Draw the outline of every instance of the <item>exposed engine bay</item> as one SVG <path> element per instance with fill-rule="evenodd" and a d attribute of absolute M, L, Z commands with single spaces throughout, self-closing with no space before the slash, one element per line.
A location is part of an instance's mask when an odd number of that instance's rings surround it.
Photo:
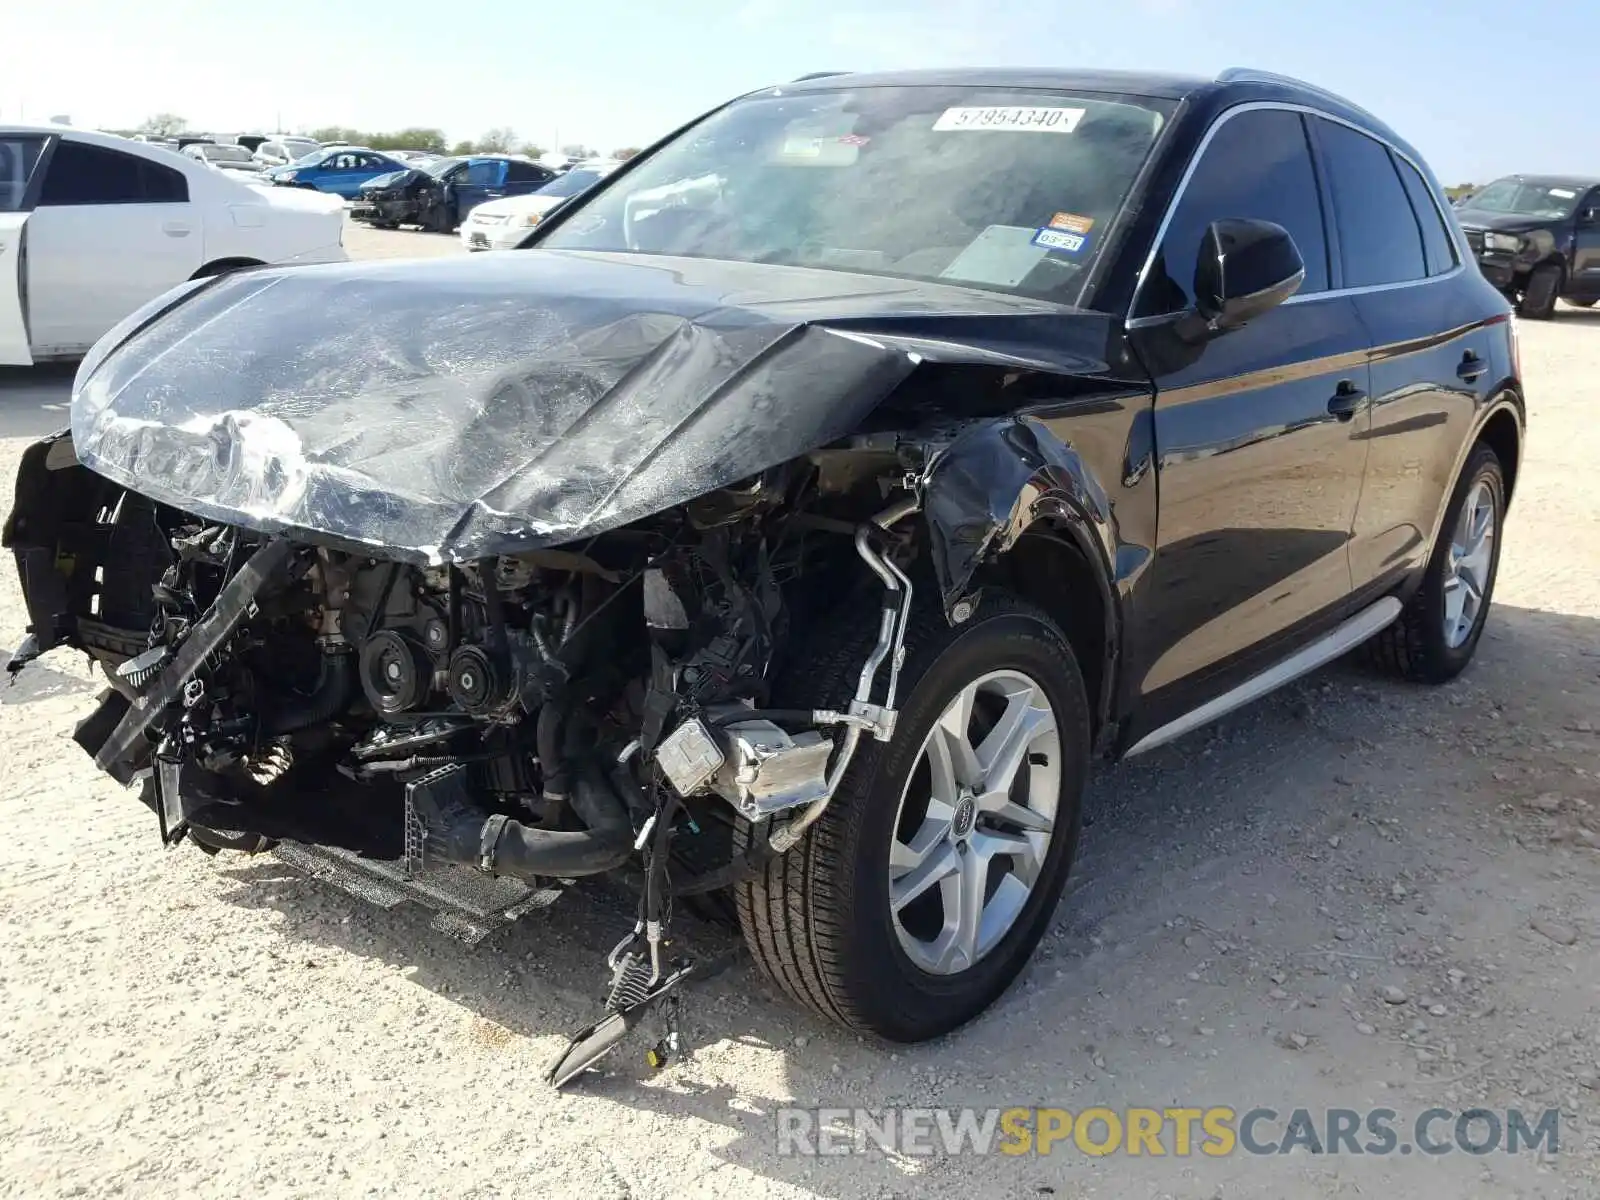
<path fill-rule="evenodd" d="M 503 916 L 529 897 L 590 875 L 632 871 L 640 895 L 637 926 L 612 953 L 609 1012 L 551 1072 L 558 1084 L 583 1069 L 625 1033 L 636 1013 L 670 992 L 691 968 L 664 950 L 674 897 L 716 892 L 795 844 L 828 803 L 863 736 L 889 740 L 910 600 L 917 476 L 896 452 L 824 451 L 577 545 L 448 565 L 424 566 L 199 520 L 72 466 L 46 473 L 41 460 L 25 466 L 8 540 L 21 561 L 36 630 L 11 667 L 60 642 L 84 649 L 104 667 L 110 686 L 74 737 L 106 772 L 141 787 L 168 844 L 187 839 L 208 852 L 309 845 L 422 886 L 430 903 L 450 907 L 453 877 L 480 874 L 520 884 L 500 897 Z M 806 640 L 844 609 L 878 630 L 855 694 L 835 710 L 794 706 L 781 681 L 803 669 Z M 54 529 L 29 528 L 28 482 L 75 498 L 51 506 Z"/>

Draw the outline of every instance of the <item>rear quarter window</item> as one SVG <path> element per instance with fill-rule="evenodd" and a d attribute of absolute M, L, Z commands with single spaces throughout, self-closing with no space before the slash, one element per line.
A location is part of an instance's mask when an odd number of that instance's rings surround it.
<path fill-rule="evenodd" d="M 1403 159 L 1394 155 L 1394 162 L 1411 203 L 1422 233 L 1427 270 L 1430 277 L 1442 274 L 1459 265 L 1454 239 L 1430 188 L 1416 168 Z"/>

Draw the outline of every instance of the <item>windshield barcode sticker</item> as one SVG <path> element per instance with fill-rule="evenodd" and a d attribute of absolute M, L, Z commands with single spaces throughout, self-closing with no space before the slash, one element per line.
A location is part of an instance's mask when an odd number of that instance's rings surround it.
<path fill-rule="evenodd" d="M 1086 109 L 1058 107 L 954 107 L 946 110 L 935 122 L 932 130 L 941 132 L 974 130 L 1073 133 L 1086 113 Z"/>

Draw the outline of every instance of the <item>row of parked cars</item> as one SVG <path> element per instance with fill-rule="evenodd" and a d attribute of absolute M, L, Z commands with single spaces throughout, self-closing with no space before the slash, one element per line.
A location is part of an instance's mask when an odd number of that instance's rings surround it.
<path fill-rule="evenodd" d="M 0 125 L 0 365 L 28 365 L 40 361 L 78 358 L 117 324 L 150 301 L 188 282 L 252 266 L 343 262 L 344 205 L 338 199 L 305 190 L 260 186 L 260 175 L 220 169 L 197 152 L 55 125 Z"/>
<path fill-rule="evenodd" d="M 508 249 L 520 242 L 546 213 L 599 180 L 618 164 L 608 161 L 538 163 L 514 156 L 445 157 L 418 151 L 380 152 L 361 147 L 317 146 L 289 162 L 270 167 L 259 160 L 300 151 L 295 138 L 263 138 L 254 146 L 222 138 L 130 139 L 53 125 L 0 125 L 0 366 L 77 358 L 125 317 L 169 290 L 190 281 L 254 266 L 343 261 L 344 198 L 354 199 L 354 217 L 387 228 L 410 225 L 449 233 L 458 227 L 469 250 Z"/>
<path fill-rule="evenodd" d="M 512 249 L 549 211 L 602 178 L 618 165 L 614 160 L 535 160 L 516 154 L 448 156 L 421 150 L 380 150 L 339 142 L 322 143 L 292 135 L 198 135 L 140 140 L 169 149 L 226 174 L 253 178 L 256 182 L 324 192 L 352 202 L 351 218 L 388 230 L 409 226 L 445 234 L 460 229 L 463 243 L 469 250 Z"/>
<path fill-rule="evenodd" d="M 411 168 L 375 178 L 362 186 L 351 217 L 385 229 L 408 225 L 445 233 L 459 228 L 463 244 L 470 251 L 512 249 L 548 214 L 568 199 L 584 192 L 619 165 L 611 160 L 586 161 L 564 170 L 555 170 L 540 164 L 491 156 L 446 159 L 422 168 Z"/>

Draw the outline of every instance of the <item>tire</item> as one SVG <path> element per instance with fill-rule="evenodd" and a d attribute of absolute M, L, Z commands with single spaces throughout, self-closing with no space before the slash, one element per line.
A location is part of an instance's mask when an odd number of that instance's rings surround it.
<path fill-rule="evenodd" d="M 970 621 L 952 630 L 932 605 L 915 615 L 908 633 L 897 731 L 887 746 L 865 735 L 832 803 L 799 844 L 735 890 L 741 929 L 759 968 L 792 998 L 847 1028 L 905 1043 L 939 1036 L 975 1017 L 997 999 L 1024 967 L 1051 919 L 1075 854 L 1090 745 L 1090 713 L 1080 672 L 1068 642 L 1042 612 L 1005 593 L 991 592 Z M 989 864 L 984 905 L 1006 893 L 1011 922 L 995 922 L 970 959 L 953 952 L 944 968 L 930 970 L 911 955 L 935 952 L 914 938 L 913 910 L 926 922 L 933 902 L 945 906 L 945 883 L 929 887 L 897 917 L 891 912 L 890 845 L 927 828 L 917 806 L 933 784 L 923 745 L 955 696 L 998 673 L 1001 690 L 1023 676 L 1034 685 L 1032 714 L 1045 701 L 1055 719 L 1055 740 L 1030 740 L 1016 779 L 1033 804 L 1038 796 L 1054 806 L 1052 826 L 1031 856 L 1037 869 L 1029 891 L 1016 898 L 1019 859 L 989 852 L 1001 836 L 1017 843 L 1022 826 L 997 826 L 963 802 L 967 847 L 938 845 L 942 863 Z M 786 705 L 844 707 L 876 636 L 876 623 L 865 610 L 848 621 L 825 622 L 788 689 L 778 692 Z M 973 745 L 981 743 L 983 713 L 1008 702 L 980 690 Z M 909 890 L 910 871 L 892 885 Z M 970 878 L 959 869 L 947 882 Z"/>
<path fill-rule="evenodd" d="M 1547 320 L 1553 317 L 1563 278 L 1563 269 L 1559 264 L 1547 263 L 1533 269 L 1523 293 L 1523 297 L 1518 309 L 1519 314 L 1530 319 Z"/>
<path fill-rule="evenodd" d="M 1593 307 L 1597 302 L 1596 298 L 1585 298 L 1579 299 L 1567 298 L 1566 303 L 1575 307 L 1587 309 Z"/>
<path fill-rule="evenodd" d="M 1489 613 L 1498 565 L 1506 507 L 1504 478 L 1500 461 L 1489 445 L 1476 444 L 1458 481 L 1421 584 L 1396 621 L 1366 644 L 1370 660 L 1407 680 L 1438 685 L 1457 677 L 1472 659 Z M 1447 590 L 1455 575 L 1452 568 L 1465 506 L 1486 493 L 1492 504 L 1491 537 L 1478 586 L 1480 598 L 1470 623 L 1455 635 L 1447 632 Z"/>

